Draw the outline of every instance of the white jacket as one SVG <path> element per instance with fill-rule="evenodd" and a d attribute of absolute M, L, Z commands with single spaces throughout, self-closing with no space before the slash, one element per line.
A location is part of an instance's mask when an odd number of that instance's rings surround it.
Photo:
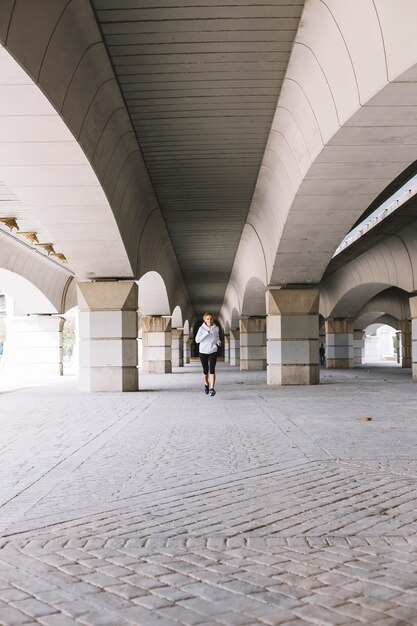
<path fill-rule="evenodd" d="M 217 344 L 220 340 L 219 334 L 219 330 L 218 326 L 214 325 L 210 327 L 204 323 L 199 329 L 196 336 L 195 340 L 199 345 L 199 352 L 205 354 L 211 354 L 217 352 L 218 346 Z"/>

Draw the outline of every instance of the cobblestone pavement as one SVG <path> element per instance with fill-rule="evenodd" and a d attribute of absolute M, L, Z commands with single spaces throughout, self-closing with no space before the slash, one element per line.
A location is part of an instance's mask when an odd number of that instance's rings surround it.
<path fill-rule="evenodd" d="M 264 373 L 244 373 L 220 364 L 217 397 L 204 396 L 198 366 L 190 365 L 170 375 L 141 376 L 143 392 L 133 394 L 77 394 L 75 382 L 67 378 L 53 385 L 0 394 L 0 623 L 4 625 L 171 626 L 336 625 L 375 624 L 379 626 L 417 625 L 417 438 L 416 385 L 410 381 L 410 371 L 392 367 L 322 372 L 323 384 L 317 387 L 267 388 Z"/>

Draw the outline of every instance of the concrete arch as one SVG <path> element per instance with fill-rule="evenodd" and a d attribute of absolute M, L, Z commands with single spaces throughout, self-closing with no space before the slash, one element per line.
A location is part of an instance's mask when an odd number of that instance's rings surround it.
<path fill-rule="evenodd" d="M 386 316 L 393 320 L 396 320 L 397 326 L 399 321 L 410 319 L 411 313 L 410 314 L 409 295 L 400 289 L 392 288 L 378 294 L 362 307 L 357 316 L 354 322 L 354 327 L 358 329 L 363 329 L 368 325 L 381 317 Z M 369 319 L 373 319 L 370 323 Z"/>
<path fill-rule="evenodd" d="M 365 313 L 356 319 L 354 325 L 355 330 L 364 330 L 371 325 L 376 324 L 386 324 L 398 331 L 400 324 L 398 319 L 390 315 L 379 312 L 369 312 Z"/>
<path fill-rule="evenodd" d="M 319 283 L 337 245 L 378 194 L 415 159 L 417 139 L 414 123 L 417 115 L 417 46 L 410 27 L 417 20 L 417 4 L 407 1 L 395 7 L 384 0 L 347 3 L 340 0 L 310 0 L 305 6 L 278 103 L 247 221 L 254 228 L 262 244 L 267 270 L 267 285 Z M 235 285 L 252 274 L 238 261 L 247 249 L 245 233 L 242 237 L 231 277 Z"/>
<path fill-rule="evenodd" d="M 239 329 L 239 324 L 240 316 L 238 311 L 235 307 L 234 309 L 233 307 L 231 315 L 230 327 L 232 330 Z"/>
<path fill-rule="evenodd" d="M 223 304 L 220 313 L 221 320 L 231 320 L 233 309 L 239 312 L 239 318 L 242 313 L 244 300 L 249 278 L 250 277 L 256 280 L 264 285 L 264 289 L 268 281 L 267 272 L 267 261 L 265 255 L 265 250 L 255 226 L 250 224 L 246 224 L 243 230 L 229 282 L 226 290 Z"/>
<path fill-rule="evenodd" d="M 97 190 L 83 206 L 74 193 L 67 202 L 66 216 L 54 209 L 59 199 L 69 195 L 61 191 L 48 204 L 44 201 L 49 192 L 37 192 L 38 202 L 30 202 L 43 226 L 61 246 L 63 251 L 73 264 L 78 277 L 131 277 L 138 279 L 149 271 L 158 271 L 158 264 L 152 261 L 156 255 L 167 258 L 166 263 L 172 267 L 164 276 L 167 285 L 174 292 L 182 291 L 178 299 L 184 312 L 189 300 L 163 218 L 146 169 L 138 142 L 95 17 L 91 3 L 80 0 L 45 0 L 42 4 L 42 20 L 39 19 L 39 5 L 22 0 L 16 0 L 3 6 L 0 28 L 0 41 L 32 79 L 31 93 L 41 90 L 50 101 L 48 114 L 55 124 L 61 117 L 70 131 L 64 139 L 83 156 L 82 165 L 90 168 L 90 185 L 93 173 Z M 78 206 L 77 220 L 72 219 L 72 229 L 68 225 L 68 214 Z M 151 223 L 153 228 L 151 247 L 147 245 Z M 7 124 L 4 119 L 0 119 L 0 131 Z M 36 196 L 27 190 L 27 200 Z M 59 163 L 67 166 L 67 160 L 62 157 Z M 107 216 L 108 223 L 105 229 L 103 215 Z"/>
<path fill-rule="evenodd" d="M 179 306 L 176 306 L 173 311 L 171 316 L 172 320 L 172 328 L 183 328 L 183 317 L 181 309 Z"/>
<path fill-rule="evenodd" d="M 2 215 L 16 218 L 22 230 L 35 232 L 39 242 L 52 242 L 56 251 L 64 253 L 72 268 L 80 279 L 96 276 L 132 276 L 132 270 L 114 216 L 98 179 L 82 149 L 48 99 L 11 56 L 8 51 L 0 46 L 0 176 L 14 202 Z"/>
<path fill-rule="evenodd" d="M 410 293 L 416 290 L 414 270 L 417 266 L 417 230 L 414 224 L 397 235 L 391 236 L 339 270 L 330 275 L 320 286 L 320 312 L 326 317 L 331 317 L 343 309 L 347 317 L 355 317 L 361 307 L 378 293 L 390 287 L 397 287 L 405 292 Z M 349 293 L 356 293 L 358 297 L 346 308 L 345 304 L 349 301 Z"/>
<path fill-rule="evenodd" d="M 259 317 L 266 316 L 266 299 L 265 295 L 266 289 L 265 284 L 257 278 L 251 278 L 248 282 L 244 293 L 242 305 L 242 317 Z"/>
<path fill-rule="evenodd" d="M 348 290 L 334 305 L 329 311 L 326 317 L 343 317 L 352 319 L 356 317 L 366 301 L 372 299 L 375 295 L 388 288 L 389 285 L 382 283 L 363 283 L 355 286 Z"/>
<path fill-rule="evenodd" d="M 19 314 L 40 313 L 63 313 L 76 305 L 76 283 L 72 274 L 59 264 L 42 254 L 34 252 L 31 248 L 17 241 L 12 237 L 0 231 L 0 289 L 10 295 L 14 300 Z"/>
<path fill-rule="evenodd" d="M 159 211 L 153 211 L 146 223 L 139 241 L 140 276 L 142 281 L 143 276 L 150 272 L 158 273 L 163 279 L 168 293 L 169 303 L 177 303 L 185 317 L 192 317 L 194 313 L 190 305 L 188 294 L 183 281 L 181 277 L 181 273 L 162 215 Z"/>
<path fill-rule="evenodd" d="M 184 321 L 183 329 L 184 335 L 189 335 L 190 331 L 190 323 L 188 319 Z"/>
<path fill-rule="evenodd" d="M 139 305 L 139 309 L 141 316 L 163 315 L 170 316 L 171 314 L 171 309 L 165 282 L 160 274 L 154 271 L 150 271 L 143 275 L 138 282 Z"/>

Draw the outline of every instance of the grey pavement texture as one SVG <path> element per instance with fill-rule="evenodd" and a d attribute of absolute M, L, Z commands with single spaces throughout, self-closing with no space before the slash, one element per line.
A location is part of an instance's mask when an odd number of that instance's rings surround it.
<path fill-rule="evenodd" d="M 336 625 L 375 624 L 382 626 L 417 625 L 417 437 L 416 384 L 412 384 L 410 370 L 388 367 L 357 368 L 350 371 L 322 371 L 322 385 L 314 387 L 269 388 L 265 383 L 265 373 L 244 373 L 221 363 L 218 370 L 218 394 L 213 398 L 204 395 L 199 367 L 193 364 L 168 375 L 141 375 L 141 393 L 115 394 L 78 394 L 75 381 L 67 378 L 46 386 L 0 394 L 0 624 L 4 626 L 63 626 L 80 623 L 89 626 L 167 626 Z"/>

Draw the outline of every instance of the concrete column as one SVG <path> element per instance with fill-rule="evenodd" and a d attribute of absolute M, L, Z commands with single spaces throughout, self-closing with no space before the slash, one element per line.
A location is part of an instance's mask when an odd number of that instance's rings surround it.
<path fill-rule="evenodd" d="M 284 385 L 307 385 L 319 383 L 319 347 L 318 343 L 319 327 L 318 309 L 319 305 L 319 290 L 312 288 L 304 289 L 270 289 L 267 293 L 267 359 L 268 363 L 267 372 L 267 384 Z"/>
<path fill-rule="evenodd" d="M 240 320 L 240 371 L 257 371 L 266 369 L 266 318 L 245 318 Z"/>
<path fill-rule="evenodd" d="M 409 320 L 404 320 L 400 322 L 401 338 L 401 351 L 402 357 L 401 362 L 402 368 L 412 368 L 412 322 Z"/>
<path fill-rule="evenodd" d="M 171 332 L 172 336 L 172 367 L 183 367 L 184 363 L 183 350 L 183 329 L 174 328 Z"/>
<path fill-rule="evenodd" d="M 26 377 L 31 379 L 62 375 L 63 371 L 62 331 L 65 321 L 64 317 L 48 315 L 29 315 L 6 318 L 7 336 L 4 348 L 4 356 L 5 360 L 4 367 L 8 375 L 21 378 Z"/>
<path fill-rule="evenodd" d="M 223 341 L 223 348 L 224 362 L 226 363 L 230 363 L 230 335 L 228 334 L 224 334 Z"/>
<path fill-rule="evenodd" d="M 352 368 L 354 356 L 353 347 L 353 325 L 350 320 L 339 318 L 335 318 L 326 320 L 326 368 Z"/>
<path fill-rule="evenodd" d="M 417 296 L 409 298 L 411 315 L 412 345 L 412 375 L 413 381 L 417 381 Z"/>
<path fill-rule="evenodd" d="M 191 351 L 190 338 L 189 334 L 184 334 L 183 337 L 183 358 L 184 364 L 188 364 L 190 363 Z"/>
<path fill-rule="evenodd" d="M 237 329 L 233 330 L 230 330 L 230 345 L 229 349 L 230 357 L 230 366 L 240 366 L 240 331 Z"/>
<path fill-rule="evenodd" d="M 142 320 L 143 364 L 143 371 L 150 373 L 172 373 L 171 347 L 172 343 L 171 322 L 171 317 L 155 316 L 144 316 Z"/>
<path fill-rule="evenodd" d="M 361 330 L 353 330 L 353 365 L 361 365 L 363 361 L 363 354 L 365 342 L 365 331 Z"/>
<path fill-rule="evenodd" d="M 118 391 L 138 391 L 138 348 L 137 344 L 138 326 L 137 308 L 138 304 L 138 288 L 136 283 L 131 281 L 99 281 L 78 283 L 80 354 L 80 375 L 79 386 L 81 391 Z"/>

